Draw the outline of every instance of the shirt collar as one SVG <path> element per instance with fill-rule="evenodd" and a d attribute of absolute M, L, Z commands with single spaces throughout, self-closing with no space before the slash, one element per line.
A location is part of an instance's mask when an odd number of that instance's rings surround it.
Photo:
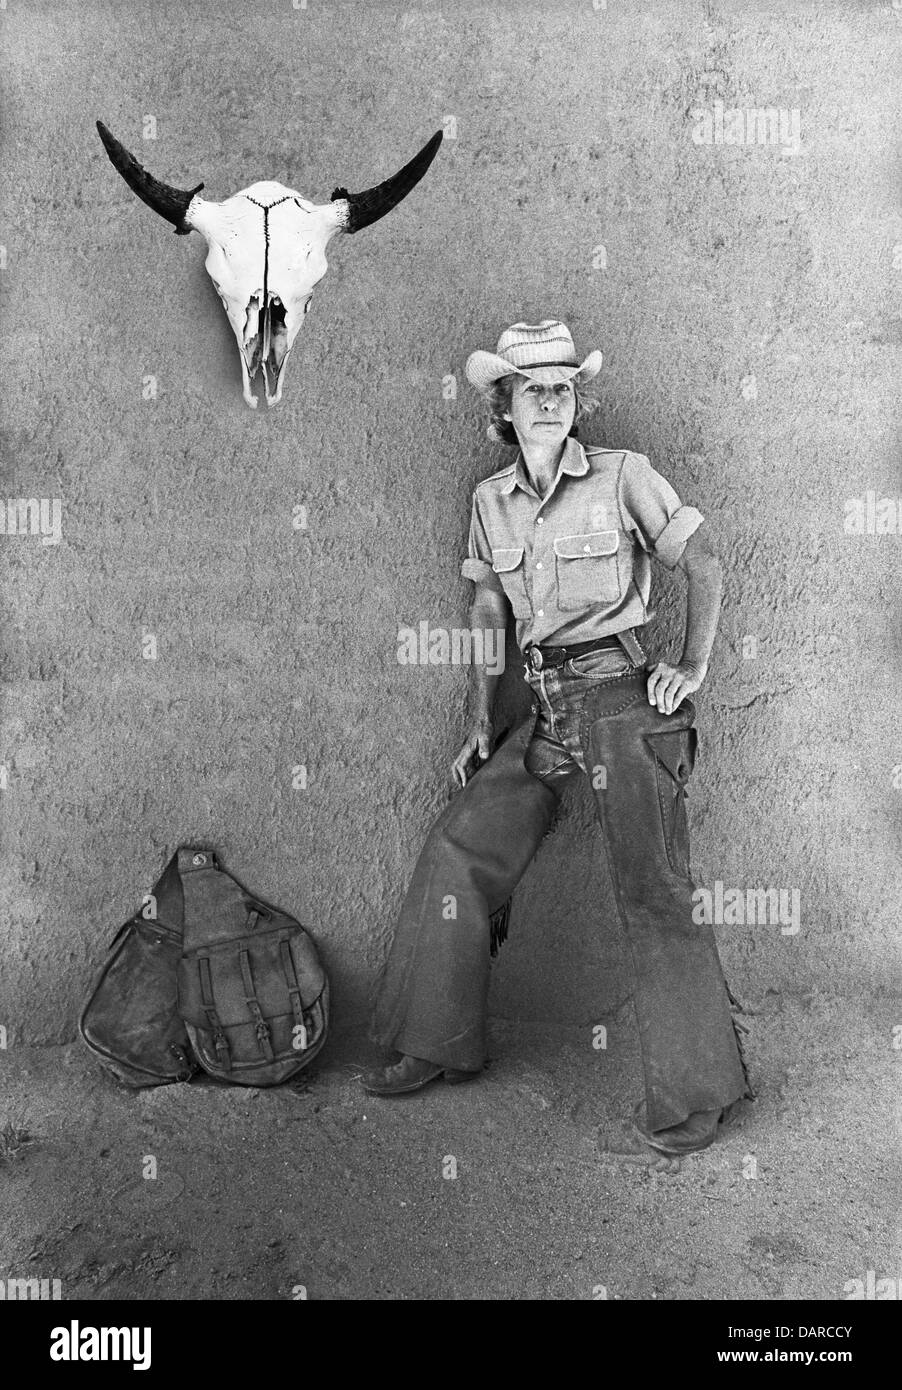
<path fill-rule="evenodd" d="M 568 436 L 554 482 L 546 497 L 553 490 L 562 473 L 566 473 L 572 476 L 583 476 L 589 471 L 589 464 L 582 445 L 574 436 Z M 502 494 L 510 494 L 518 484 L 525 491 L 533 496 L 533 491 L 526 474 L 521 451 L 518 451 L 516 463 L 510 478 L 506 481 L 500 490 Z"/>

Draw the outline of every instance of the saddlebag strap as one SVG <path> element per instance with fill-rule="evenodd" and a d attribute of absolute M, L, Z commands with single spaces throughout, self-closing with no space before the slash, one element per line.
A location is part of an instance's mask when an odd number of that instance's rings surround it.
<path fill-rule="evenodd" d="M 255 1023 L 255 1032 L 261 1051 L 268 1061 L 273 1061 L 275 1056 L 272 1046 L 269 1026 L 265 1019 L 256 996 L 248 948 L 243 946 L 239 948 L 238 954 L 247 1007 Z"/>
<path fill-rule="evenodd" d="M 279 946 L 284 978 L 291 1002 L 293 1012 L 296 1022 L 294 1032 L 294 1038 L 300 1038 L 300 1045 L 295 1050 L 306 1050 L 308 1038 L 302 996 L 288 939 L 283 937 L 280 941 Z M 301 1030 L 299 1035 L 297 1029 Z"/>
<path fill-rule="evenodd" d="M 198 956 L 198 966 L 203 1010 L 207 1018 L 210 1029 L 213 1035 L 214 1046 L 220 1063 L 227 1070 L 231 1070 L 231 1059 L 227 1040 L 216 1010 L 213 993 L 209 957 Z"/>
<path fill-rule="evenodd" d="M 254 903 L 247 903 L 248 911 L 247 930 L 254 931 L 257 927 L 261 918 L 268 919 L 271 915 L 270 910 L 260 904 Z"/>

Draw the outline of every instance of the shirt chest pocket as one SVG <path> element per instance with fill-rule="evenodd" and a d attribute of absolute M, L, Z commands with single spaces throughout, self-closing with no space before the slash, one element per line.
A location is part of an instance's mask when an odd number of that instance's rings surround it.
<path fill-rule="evenodd" d="M 525 581 L 524 548 L 492 548 L 492 568 L 498 575 L 503 588 L 510 602 L 515 619 L 524 619 L 532 616 L 532 607 L 527 593 Z"/>
<path fill-rule="evenodd" d="M 616 529 L 556 537 L 553 543 L 559 608 L 566 611 L 582 609 L 592 604 L 613 603 L 620 597 L 619 533 Z"/>

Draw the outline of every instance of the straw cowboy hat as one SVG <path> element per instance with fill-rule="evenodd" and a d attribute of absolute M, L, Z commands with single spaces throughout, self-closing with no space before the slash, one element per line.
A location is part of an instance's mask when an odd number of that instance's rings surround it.
<path fill-rule="evenodd" d="M 480 350 L 470 354 L 465 366 L 466 377 L 480 392 L 487 392 L 502 377 L 517 373 L 544 384 L 554 384 L 576 378 L 582 383 L 595 377 L 601 369 L 602 353 L 596 348 L 580 363 L 569 329 L 558 320 L 545 320 L 538 324 L 516 323 L 502 333 L 494 353 Z"/>

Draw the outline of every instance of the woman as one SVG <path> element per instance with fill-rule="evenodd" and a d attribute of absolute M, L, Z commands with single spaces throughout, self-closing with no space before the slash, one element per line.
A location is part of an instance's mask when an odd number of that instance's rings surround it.
<path fill-rule="evenodd" d="M 469 730 L 452 768 L 462 791 L 437 819 L 418 860 L 379 987 L 373 1033 L 401 1058 L 366 1074 L 364 1088 L 381 1097 L 410 1092 L 443 1075 L 450 1082 L 473 1078 L 483 1067 L 490 958 L 503 936 L 510 895 L 536 851 L 567 779 L 588 775 L 603 831 L 617 904 L 634 966 L 634 994 L 645 1072 L 645 1100 L 635 1112 L 641 1139 L 657 1153 L 683 1154 L 711 1144 L 728 1107 L 748 1090 L 712 929 L 694 922 L 684 790 L 697 753 L 692 695 L 705 678 L 720 611 L 721 569 L 704 520 L 640 454 L 581 445 L 575 426 L 588 407 L 583 388 L 602 367 L 598 350 L 580 361 L 567 326 L 549 319 L 536 326 L 518 322 L 502 334 L 494 353 L 478 351 L 467 360 L 467 377 L 491 404 L 491 435 L 519 449 L 515 461 L 476 487 L 464 576 L 474 581 L 471 629 L 503 629 L 511 611 L 534 699 L 529 717 L 496 746 L 492 710 L 498 675 L 472 665 Z M 683 570 L 688 580 L 686 636 L 679 663 L 648 666 L 636 630 L 649 619 L 650 557 Z"/>

